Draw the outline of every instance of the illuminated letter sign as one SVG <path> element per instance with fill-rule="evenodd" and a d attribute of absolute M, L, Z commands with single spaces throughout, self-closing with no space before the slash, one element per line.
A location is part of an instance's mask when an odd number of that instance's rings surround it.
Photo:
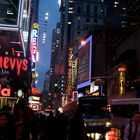
<path fill-rule="evenodd" d="M 34 22 L 31 36 L 31 41 L 32 45 L 31 43 L 31 48 L 32 62 L 34 62 L 35 64 L 36 60 L 36 55 L 38 47 L 37 44 L 38 46 L 38 38 L 37 40 L 38 36 L 38 25 L 39 24 L 35 23 Z"/>
<path fill-rule="evenodd" d="M 119 73 L 119 90 L 120 94 L 124 94 L 125 92 L 125 78 L 126 66 L 123 64 L 121 64 L 118 69 Z"/>
<path fill-rule="evenodd" d="M 16 68 L 17 75 L 20 75 L 21 70 L 26 71 L 27 71 L 28 67 L 28 61 L 26 59 L 12 58 L 5 56 L 7 57 L 4 57 L 0 56 L 0 69 L 9 69 L 14 70 L 12 69 Z"/>
<path fill-rule="evenodd" d="M 33 87 L 32 88 L 32 94 L 40 94 L 41 93 L 39 88 Z"/>
<path fill-rule="evenodd" d="M 37 65 L 35 65 L 37 57 L 36 54 L 37 56 L 38 46 L 38 30 L 39 26 L 36 22 L 35 24 L 34 22 L 32 31 L 31 36 L 31 46 L 30 50 L 31 58 L 31 62 L 32 74 L 32 78 L 35 78 L 35 66 Z"/>
<path fill-rule="evenodd" d="M 2 90 L 1 85 L 0 83 L 0 95 L 4 97 L 9 97 L 11 92 L 11 89 L 9 88 L 3 88 Z"/>
<path fill-rule="evenodd" d="M 125 73 L 124 72 L 120 72 L 119 79 L 119 85 L 120 91 L 119 89 L 121 95 L 122 94 L 125 92 Z"/>

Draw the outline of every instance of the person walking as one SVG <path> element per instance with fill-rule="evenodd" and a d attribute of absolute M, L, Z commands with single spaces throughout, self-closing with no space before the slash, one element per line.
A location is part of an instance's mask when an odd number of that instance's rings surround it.
<path fill-rule="evenodd" d="M 133 116 L 132 117 L 132 118 L 128 124 L 126 126 L 124 131 L 124 135 L 123 140 L 140 140 L 140 112 L 135 112 Z"/>
<path fill-rule="evenodd" d="M 44 134 L 45 132 L 44 139 L 47 140 L 58 140 L 57 130 L 58 132 L 57 126 L 58 122 L 57 124 L 57 120 L 54 116 L 53 112 L 50 112 L 50 114 L 46 119 L 44 123 L 45 127 L 44 125 Z"/>
<path fill-rule="evenodd" d="M 68 140 L 86 140 L 87 139 L 86 134 L 84 123 L 84 121 L 83 121 L 80 107 L 78 107 L 75 114 L 74 115 L 69 121 L 68 137 Z"/>
<path fill-rule="evenodd" d="M 39 131 L 38 127 L 38 123 L 33 110 L 29 108 L 30 107 L 26 105 L 24 100 L 22 100 L 18 102 L 14 107 L 14 119 L 15 123 L 16 135 L 16 140 L 38 140 Z"/>
<path fill-rule="evenodd" d="M 13 123 L 11 123 L 11 115 L 7 112 L 3 112 L 5 111 L 1 112 L 0 113 L 0 140 L 16 140 L 15 137 L 16 139 L 15 135 L 15 131 Z"/>

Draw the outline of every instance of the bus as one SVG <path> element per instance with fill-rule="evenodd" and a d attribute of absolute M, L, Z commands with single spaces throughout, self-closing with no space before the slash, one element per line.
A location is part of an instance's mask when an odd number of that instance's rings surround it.
<path fill-rule="evenodd" d="M 111 119 L 110 112 L 108 106 L 107 97 L 103 96 L 83 96 L 85 97 L 80 97 L 78 101 L 79 108 L 81 109 L 83 119 L 85 124 L 86 132 L 89 133 L 98 133 L 96 132 L 103 133 L 111 130 L 112 125 L 111 123 Z"/>
<path fill-rule="evenodd" d="M 116 127 L 120 129 L 124 128 L 124 126 L 128 123 L 134 112 L 139 112 L 140 110 L 140 98 L 133 98 L 129 99 L 115 99 L 111 100 L 111 114 L 112 124 Z"/>

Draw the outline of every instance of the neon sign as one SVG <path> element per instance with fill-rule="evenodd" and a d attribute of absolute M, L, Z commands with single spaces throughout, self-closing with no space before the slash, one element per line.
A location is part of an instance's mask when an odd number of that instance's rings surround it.
<path fill-rule="evenodd" d="M 120 94 L 123 94 L 125 91 L 125 72 L 120 72 L 119 77 L 119 90 Z"/>
<path fill-rule="evenodd" d="M 31 59 L 32 63 L 31 61 L 32 75 L 33 80 L 36 76 L 35 72 L 36 74 L 35 69 L 37 57 L 38 47 L 38 30 L 39 26 L 36 22 L 35 24 L 34 22 L 31 35 L 31 46 L 30 51 L 31 55 Z"/>
<path fill-rule="evenodd" d="M 11 88 L 2 88 L 0 83 L 0 95 L 4 97 L 9 97 L 11 93 Z"/>
<path fill-rule="evenodd" d="M 32 88 L 32 94 L 40 94 L 41 93 L 39 88 L 33 87 Z"/>
<path fill-rule="evenodd" d="M 118 69 L 119 73 L 119 92 L 120 94 L 124 94 L 125 92 L 125 80 L 126 66 L 123 64 L 121 64 Z"/>
<path fill-rule="evenodd" d="M 67 90 L 67 94 L 70 95 L 71 94 L 72 86 L 71 87 L 72 83 L 72 55 L 73 49 L 71 48 L 69 48 L 69 52 L 68 61 L 68 79 Z"/>
<path fill-rule="evenodd" d="M 14 70 L 16 67 L 16 71 L 17 75 L 20 75 L 21 70 L 26 71 L 27 71 L 28 67 L 28 63 L 27 59 L 12 58 L 6 56 L 4 57 L 0 56 L 0 69 L 9 69 Z"/>
<path fill-rule="evenodd" d="M 37 51 L 38 47 L 37 49 L 38 45 L 37 47 L 38 43 L 38 38 L 37 40 L 38 36 L 38 24 L 36 23 L 33 24 L 32 34 L 31 43 L 32 43 L 31 50 L 31 54 L 32 62 L 35 63 L 36 61 L 36 55 Z"/>

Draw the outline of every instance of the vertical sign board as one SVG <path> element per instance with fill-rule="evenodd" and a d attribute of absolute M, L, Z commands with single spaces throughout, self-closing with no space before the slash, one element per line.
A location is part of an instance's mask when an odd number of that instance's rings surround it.
<path fill-rule="evenodd" d="M 22 8 L 21 9 L 22 5 L 22 4 L 21 0 L 0 0 L 0 26 L 3 27 L 18 27 L 19 25 L 20 11 Z"/>
<path fill-rule="evenodd" d="M 31 49 L 30 47 L 31 55 L 31 61 L 32 75 L 33 80 L 35 77 L 35 71 L 36 63 L 38 48 L 38 31 L 39 25 L 36 23 L 34 23 L 33 26 L 31 33 Z"/>
<path fill-rule="evenodd" d="M 122 63 L 118 69 L 119 73 L 119 92 L 120 94 L 124 94 L 125 92 L 125 80 L 126 66 L 123 64 Z"/>
<path fill-rule="evenodd" d="M 88 86 L 91 84 L 91 69 L 92 61 L 91 63 L 92 53 L 92 35 L 86 39 L 84 44 L 79 46 L 78 55 L 78 70 L 77 89 L 79 89 L 83 87 Z"/>
<path fill-rule="evenodd" d="M 69 52 L 68 61 L 68 73 L 67 86 L 67 94 L 70 95 L 71 94 L 72 86 L 71 87 L 72 83 L 72 56 L 73 48 L 69 48 Z"/>
<path fill-rule="evenodd" d="M 72 61 L 72 88 L 76 88 L 75 87 L 77 80 L 77 68 L 78 62 L 78 58 L 76 58 L 76 59 Z"/>

